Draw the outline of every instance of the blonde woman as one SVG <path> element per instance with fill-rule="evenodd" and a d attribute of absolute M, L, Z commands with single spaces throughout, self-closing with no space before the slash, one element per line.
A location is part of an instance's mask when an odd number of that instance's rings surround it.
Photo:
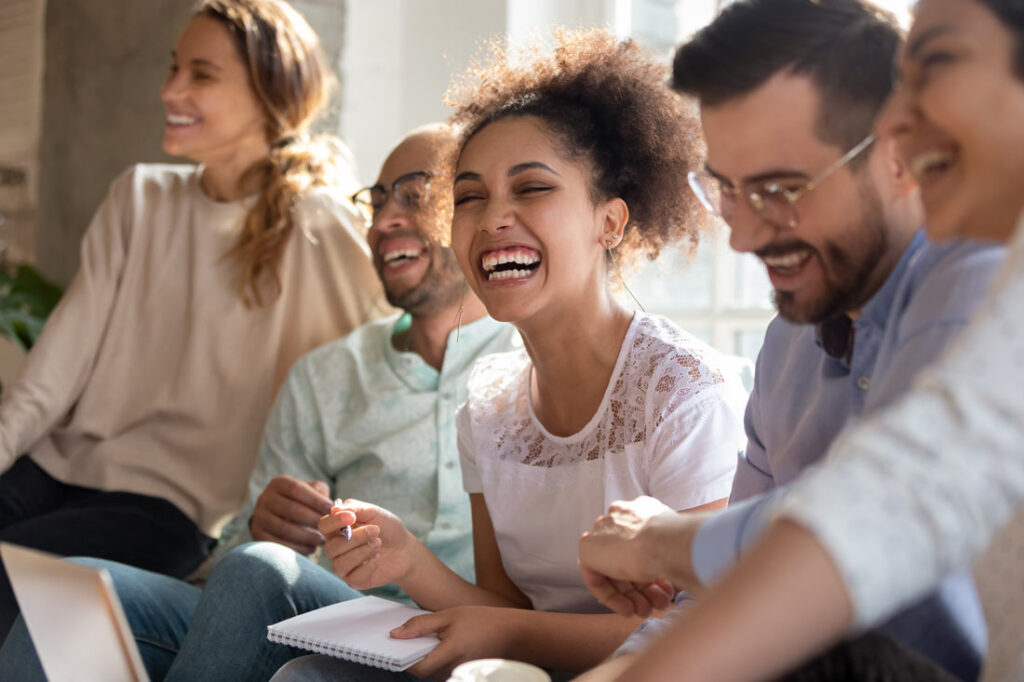
<path fill-rule="evenodd" d="M 0 540 L 61 554 L 103 557 L 175 576 L 189 575 L 207 554 L 220 525 L 242 503 L 263 421 L 278 386 L 298 356 L 374 317 L 380 308 L 380 289 L 365 246 L 363 220 L 346 197 L 356 187 L 348 158 L 337 141 L 307 138 L 309 125 L 329 98 L 331 76 L 315 34 L 297 12 L 279 0 L 209 0 L 200 6 L 175 47 L 161 95 L 166 112 L 163 149 L 199 165 L 137 165 L 116 178 L 83 239 L 80 270 L 45 328 L 19 381 L 9 389 L 0 413 Z M 17 611 L 6 577 L 0 592 L 0 636 L 6 633 Z"/>

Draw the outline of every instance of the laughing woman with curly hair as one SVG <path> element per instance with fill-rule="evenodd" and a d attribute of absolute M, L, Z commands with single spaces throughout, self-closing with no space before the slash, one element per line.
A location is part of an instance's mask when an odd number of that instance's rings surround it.
<path fill-rule="evenodd" d="M 411 619 L 391 636 L 437 635 L 442 643 L 410 672 L 441 679 L 461 661 L 489 657 L 520 659 L 557 671 L 581 671 L 597 663 L 618 646 L 637 623 L 606 612 L 585 588 L 576 561 L 577 538 L 613 500 L 645 494 L 679 511 L 724 506 L 742 433 L 740 416 L 745 395 L 715 352 L 664 318 L 627 309 L 614 298 L 608 285 L 617 257 L 654 256 L 668 242 L 696 243 L 700 225 L 696 205 L 685 187 L 686 173 L 697 163 L 699 140 L 691 111 L 664 86 L 664 71 L 630 42 L 621 43 L 604 31 L 561 33 L 554 52 L 513 60 L 499 51 L 494 63 L 471 72 L 466 88 L 455 91 L 456 120 L 463 132 L 452 167 L 452 247 L 469 284 L 494 318 L 514 324 L 524 337 L 525 350 L 486 357 L 476 364 L 457 423 L 464 482 L 473 510 L 476 584 L 466 582 L 447 569 L 385 509 L 351 499 L 319 523 L 336 574 L 358 589 L 394 582 L 431 614 Z M 291 662 L 275 679 L 322 674 L 344 679 L 388 679 L 393 675 L 334 660 L 313 658 Z M 339 529 L 352 525 L 351 541 L 339 538 Z"/>

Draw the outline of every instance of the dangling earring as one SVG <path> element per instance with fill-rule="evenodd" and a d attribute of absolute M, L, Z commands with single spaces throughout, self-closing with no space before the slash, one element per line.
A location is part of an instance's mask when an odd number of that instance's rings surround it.
<path fill-rule="evenodd" d="M 646 313 L 646 310 L 635 295 L 628 286 L 623 276 L 613 252 L 612 247 L 614 241 L 619 235 L 615 234 L 608 238 L 606 242 L 606 251 L 612 263 L 617 276 L 621 284 L 624 289 L 636 304 L 642 312 Z"/>
<path fill-rule="evenodd" d="M 464 284 L 459 306 L 456 313 L 456 342 L 459 342 L 461 331 L 461 324 L 463 313 L 464 303 L 467 287 L 468 289 L 468 283 L 464 282 Z"/>

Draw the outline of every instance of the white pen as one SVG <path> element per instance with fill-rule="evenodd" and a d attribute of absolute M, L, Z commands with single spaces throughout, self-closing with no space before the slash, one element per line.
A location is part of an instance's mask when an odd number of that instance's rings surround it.
<path fill-rule="evenodd" d="M 346 525 L 340 532 L 343 537 L 347 540 L 350 540 L 352 535 L 352 529 L 351 525 Z M 336 498 L 332 507 L 339 508 L 343 506 L 343 502 L 340 498 Z"/>

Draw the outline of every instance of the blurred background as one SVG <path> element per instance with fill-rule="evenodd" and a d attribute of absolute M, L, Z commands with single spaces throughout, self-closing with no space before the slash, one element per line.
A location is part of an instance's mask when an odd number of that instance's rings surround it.
<path fill-rule="evenodd" d="M 196 6 L 194 0 L 0 0 L 0 265 L 10 274 L 18 263 L 34 263 L 47 278 L 65 287 L 77 270 L 79 241 L 113 177 L 135 162 L 171 161 L 160 152 L 163 118 L 159 92 L 177 36 Z M 453 74 L 461 71 L 491 37 L 502 36 L 512 44 L 549 34 L 552 26 L 602 26 L 635 39 L 649 51 L 669 61 L 673 46 L 709 21 L 728 0 L 293 0 L 318 32 L 339 76 L 340 86 L 320 128 L 338 133 L 353 149 L 362 179 L 369 185 L 388 150 L 408 129 L 447 116 L 441 98 Z M 664 314 L 724 352 L 754 359 L 773 311 L 767 279 L 758 260 L 729 252 L 724 231 L 704 241 L 693 260 L 671 250 L 656 262 L 626 271 L 627 282 L 647 309 Z M 912 0 L 888 0 L 882 4 L 904 15 Z"/>

